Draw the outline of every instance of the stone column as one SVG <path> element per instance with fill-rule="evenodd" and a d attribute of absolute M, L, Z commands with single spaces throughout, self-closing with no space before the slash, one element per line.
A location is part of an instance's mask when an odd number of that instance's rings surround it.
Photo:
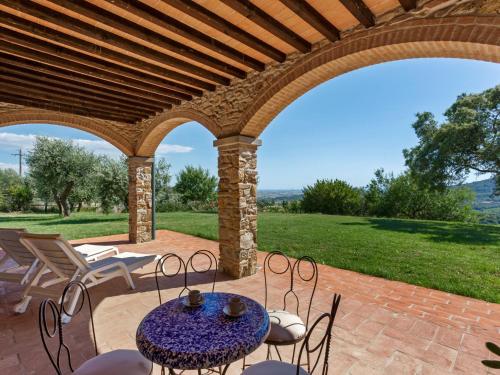
<path fill-rule="evenodd" d="M 128 197 L 129 207 L 129 240 L 133 243 L 140 243 L 150 241 L 152 236 L 152 181 L 151 177 L 153 161 L 153 158 L 132 156 L 128 160 L 128 168 L 129 184 L 128 189 L 129 193 Z"/>
<path fill-rule="evenodd" d="M 257 254 L 256 235 L 257 237 L 257 198 L 256 194 L 257 176 L 256 164 L 257 160 L 256 149 L 262 142 L 254 138 L 242 136 L 234 136 L 214 141 L 214 146 L 219 149 L 218 164 L 219 186 L 218 200 L 219 214 L 219 230 L 220 268 L 226 273 L 236 278 L 252 275 L 256 272 Z"/>

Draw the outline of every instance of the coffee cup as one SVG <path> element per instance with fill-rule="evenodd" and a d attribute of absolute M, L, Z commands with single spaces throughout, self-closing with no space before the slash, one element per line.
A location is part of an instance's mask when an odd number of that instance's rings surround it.
<path fill-rule="evenodd" d="M 200 291 L 198 290 L 191 290 L 188 295 L 188 299 L 191 305 L 192 304 L 197 304 L 201 303 L 202 299 L 202 295 Z"/>
<path fill-rule="evenodd" d="M 230 299 L 229 304 L 229 308 L 231 313 L 234 314 L 238 314 L 242 312 L 244 310 L 245 306 L 244 304 L 239 297 L 234 297 Z"/>

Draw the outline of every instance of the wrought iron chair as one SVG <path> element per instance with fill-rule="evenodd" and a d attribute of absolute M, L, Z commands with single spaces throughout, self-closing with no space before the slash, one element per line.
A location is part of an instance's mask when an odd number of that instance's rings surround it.
<path fill-rule="evenodd" d="M 66 285 L 62 295 L 60 305 L 49 298 L 42 301 L 39 308 L 39 330 L 42 342 L 45 350 L 53 367 L 58 375 L 63 375 L 64 364 L 72 371 L 73 375 L 89 375 L 93 374 L 122 375 L 147 375 L 152 373 L 152 363 L 146 359 L 136 350 L 116 350 L 98 355 L 92 308 L 89 292 L 83 283 L 79 281 L 73 281 Z M 87 300 L 89 310 L 92 335 L 94 343 L 95 357 L 88 360 L 75 370 L 73 366 L 70 350 L 64 340 L 62 315 L 66 315 L 72 318 L 78 314 L 83 307 Z M 81 297 L 81 301 L 77 308 L 72 311 L 68 311 L 65 306 L 66 298 L 69 293 L 78 293 Z M 52 338 L 57 344 L 57 351 L 50 350 L 55 346 L 49 344 Z"/>
<path fill-rule="evenodd" d="M 281 251 L 275 251 L 268 254 L 264 261 L 265 301 L 265 306 L 268 311 L 271 322 L 271 329 L 268 337 L 265 343 L 268 344 L 268 350 L 267 359 L 271 359 L 271 347 L 274 347 L 279 358 L 281 361 L 281 355 L 278 349 L 279 346 L 286 346 L 293 345 L 292 363 L 294 361 L 297 342 L 298 343 L 303 340 L 306 335 L 309 325 L 309 320 L 312 302 L 316 289 L 318 278 L 318 270 L 317 265 L 313 258 L 307 256 L 303 256 L 297 259 L 293 264 L 287 256 Z M 288 290 L 283 294 L 283 309 L 268 309 L 268 281 L 269 273 L 278 275 L 289 274 L 290 285 Z M 295 290 L 299 279 L 306 283 L 310 283 L 312 288 L 307 303 L 307 311 L 305 321 L 301 318 L 299 313 L 300 305 L 300 300 Z M 284 263 L 284 269 L 280 271 L 273 268 L 271 264 L 273 258 L 281 259 Z M 301 270 L 301 265 L 309 264 L 311 268 L 311 273 L 308 278 Z M 288 308 L 289 304 L 287 303 L 290 298 L 295 302 L 295 310 Z"/>
<path fill-rule="evenodd" d="M 155 278 L 160 305 L 162 304 L 160 280 L 161 275 L 162 275 L 168 278 L 172 278 L 177 276 L 183 272 L 183 286 L 178 295 L 179 299 L 185 292 L 189 293 L 190 289 L 188 279 L 189 271 L 191 270 L 195 273 L 199 274 L 208 273 L 214 266 L 215 270 L 212 285 L 212 292 L 214 292 L 218 269 L 217 259 L 213 253 L 207 250 L 198 250 L 188 258 L 186 262 L 179 256 L 174 253 L 168 253 L 163 255 L 157 262 L 155 270 Z M 204 257 L 207 258 L 209 262 L 207 269 L 197 269 L 194 263 L 195 259 Z M 166 268 L 170 260 L 177 260 L 178 266 L 175 272 L 169 274 Z"/>
<path fill-rule="evenodd" d="M 177 276 L 183 272 L 183 286 L 177 297 L 182 298 L 183 293 L 190 291 L 188 279 L 189 271 L 191 270 L 199 275 L 211 271 L 214 265 L 215 269 L 211 292 L 214 293 L 218 269 L 217 259 L 213 253 L 207 250 L 198 250 L 188 258 L 186 262 L 179 256 L 174 253 L 168 253 L 162 256 L 157 262 L 155 270 L 155 278 L 160 305 L 162 304 L 160 280 L 161 275 L 162 275 L 168 278 L 172 278 Z M 204 258 L 203 257 L 207 258 L 209 263 L 208 268 L 198 269 L 194 263 L 195 259 Z M 168 273 L 166 267 L 170 260 L 175 260 L 179 263 L 176 271 L 172 273 Z M 222 373 L 222 367 L 217 370 L 213 369 L 212 371 L 215 372 Z M 169 374 L 175 375 L 174 369 L 169 369 Z M 161 375 L 165 374 L 165 368 L 162 366 Z M 198 374 L 201 374 L 201 370 L 198 370 Z"/>
<path fill-rule="evenodd" d="M 247 368 L 241 375 L 310 375 L 322 366 L 320 375 L 328 375 L 330 345 L 331 345 L 332 328 L 341 299 L 341 295 L 334 294 L 331 310 L 331 312 L 322 314 L 313 324 L 309 330 L 301 346 L 298 356 L 297 364 L 282 362 L 283 361 L 268 360 L 258 363 Z M 327 324 L 326 329 L 320 340 L 311 343 L 311 336 L 320 328 L 318 325 L 323 322 Z M 300 365 L 305 361 L 307 370 Z M 323 365 L 321 366 L 321 359 L 323 353 Z"/>

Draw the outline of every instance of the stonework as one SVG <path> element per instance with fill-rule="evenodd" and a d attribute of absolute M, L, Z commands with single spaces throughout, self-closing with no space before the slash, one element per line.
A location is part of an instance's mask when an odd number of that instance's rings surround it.
<path fill-rule="evenodd" d="M 218 201 L 219 207 L 219 228 L 220 268 L 226 273 L 236 278 L 252 275 L 256 272 L 257 256 L 257 198 L 256 194 L 257 176 L 257 158 L 256 151 L 261 142 L 252 138 L 235 136 L 219 140 L 213 143 L 219 149 L 218 163 L 219 185 Z"/>
<path fill-rule="evenodd" d="M 129 184 L 129 195 L 128 199 L 129 205 L 129 240 L 133 243 L 140 243 L 152 240 L 152 180 L 151 175 L 153 162 L 153 158 L 137 157 L 129 157 L 128 162 Z"/>

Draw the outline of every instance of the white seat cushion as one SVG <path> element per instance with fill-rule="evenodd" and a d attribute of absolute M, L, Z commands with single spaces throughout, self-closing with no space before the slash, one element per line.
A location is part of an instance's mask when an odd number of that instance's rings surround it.
<path fill-rule="evenodd" d="M 141 355 L 137 350 L 127 350 L 121 349 L 99 355 L 83 363 L 72 375 L 149 375 L 152 370 L 152 363 Z"/>
<path fill-rule="evenodd" d="M 241 375 L 295 375 L 297 370 L 297 365 L 279 361 L 270 360 L 268 361 L 261 362 L 247 368 Z M 299 375 L 309 375 L 303 368 L 299 368 Z"/>
<path fill-rule="evenodd" d="M 270 332 L 265 342 L 280 345 L 293 344 L 303 339 L 306 334 L 306 327 L 305 325 L 299 316 L 283 310 L 267 310 L 270 318 L 271 326 Z"/>
<path fill-rule="evenodd" d="M 131 272 L 148 264 L 158 259 L 156 255 L 148 255 L 136 253 L 128 252 L 124 252 L 113 256 L 89 263 L 89 266 L 94 270 L 98 269 L 104 266 L 107 266 L 114 263 L 120 262 L 124 263 L 129 271 Z M 101 271 L 103 274 L 115 271 L 113 269 L 109 269 L 105 271 Z"/>

